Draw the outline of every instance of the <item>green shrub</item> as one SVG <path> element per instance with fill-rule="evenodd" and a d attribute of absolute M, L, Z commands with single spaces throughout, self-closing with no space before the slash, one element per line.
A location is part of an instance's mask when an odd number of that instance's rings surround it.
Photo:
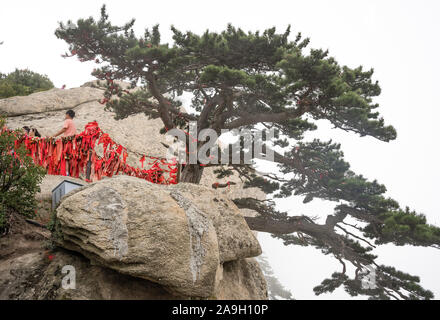
<path fill-rule="evenodd" d="M 57 219 L 56 210 L 52 210 L 51 213 L 50 219 L 46 226 L 46 227 L 50 232 L 51 230 L 51 238 L 47 241 L 45 245 L 46 249 L 50 250 L 54 250 L 57 246 L 57 242 L 63 239 L 63 237 L 59 220 Z"/>
<path fill-rule="evenodd" d="M 14 96 L 24 96 L 36 92 L 48 90 L 54 87 L 54 86 L 50 79 L 46 75 L 42 75 L 31 71 L 26 69 L 22 70 L 16 69 L 15 71 L 8 74 L 0 74 L 0 98 L 6 98 Z"/>
<path fill-rule="evenodd" d="M 8 221 L 9 215 L 13 212 L 29 217 L 34 217 L 37 206 L 35 197 L 36 193 L 40 191 L 39 185 L 45 174 L 45 170 L 39 166 L 35 165 L 31 157 L 27 156 L 27 150 L 22 146 L 17 149 L 13 146 L 16 139 L 20 134 L 20 131 L 0 131 L 0 234 L 4 234 L 8 229 Z M 4 127 L 5 123 L 4 119 L 0 118 L 0 130 Z"/>

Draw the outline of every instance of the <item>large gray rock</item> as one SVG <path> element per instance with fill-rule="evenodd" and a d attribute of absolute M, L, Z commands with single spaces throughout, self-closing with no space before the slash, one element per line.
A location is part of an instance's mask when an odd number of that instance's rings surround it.
<path fill-rule="evenodd" d="M 34 93 L 28 96 L 18 96 L 4 99 L 0 99 L 0 114 L 7 116 L 15 116 L 39 113 L 62 110 L 73 109 L 86 102 L 96 101 L 102 98 L 103 91 L 98 89 L 87 87 L 82 88 L 65 89 L 65 90 L 56 88 L 46 91 Z"/>
<path fill-rule="evenodd" d="M 266 281 L 258 263 L 254 258 L 246 258 L 227 262 L 222 265 L 221 277 L 218 286 L 216 286 L 215 298 L 221 300 L 229 300 L 227 299 L 236 300 L 268 300 L 268 294 Z"/>
<path fill-rule="evenodd" d="M 152 299 L 156 300 L 167 299 L 187 299 L 192 297 L 179 295 L 169 291 L 159 284 L 151 281 L 130 276 L 93 263 L 79 254 L 58 248 L 54 251 L 49 251 L 44 248 L 50 235 L 49 231 L 26 222 L 24 218 L 18 215 L 14 215 L 12 230 L 9 234 L 0 238 L 0 299 L 64 300 L 69 299 L 79 300 L 98 299 Z M 218 267 L 216 277 L 216 291 L 208 298 L 221 299 L 266 299 L 267 293 L 264 279 L 253 257 L 224 263 Z M 73 267 L 75 272 L 75 289 L 63 288 L 62 282 L 66 275 L 63 271 L 64 266 Z"/>
<path fill-rule="evenodd" d="M 115 120 L 113 112 L 105 111 L 105 106 L 99 103 L 103 96 L 104 90 L 88 87 L 82 87 L 67 90 L 55 89 L 37 93 L 22 97 L 13 97 L 5 99 L 0 99 L 0 114 L 7 114 L 7 126 L 12 129 L 21 128 L 25 126 L 36 127 L 43 137 L 53 135 L 60 130 L 63 124 L 66 109 L 73 109 L 76 114 L 74 120 L 78 133 L 83 131 L 86 124 L 92 121 L 97 121 L 101 129 L 106 133 L 117 143 L 127 148 L 128 152 L 128 161 L 130 165 L 140 167 L 139 159 L 142 155 L 159 156 L 165 156 L 167 150 L 160 142 L 166 143 L 165 136 L 158 133 L 163 126 L 161 119 L 150 119 L 144 114 L 136 114 L 121 120 Z"/>
<path fill-rule="evenodd" d="M 35 250 L 22 252 L 11 257 L 0 257 L 0 300 L 90 300 L 109 300 L 113 299 L 122 300 L 141 300 L 186 299 L 191 298 L 172 294 L 157 283 L 123 274 L 107 268 L 91 264 L 89 260 L 79 255 L 63 250 L 51 253 L 52 260 L 48 259 L 48 253 L 35 247 Z M 267 291 L 264 278 L 253 259 L 245 259 L 225 263 L 225 268 L 219 268 L 222 272 L 215 293 L 209 298 L 221 300 L 229 299 L 267 299 Z M 75 289 L 66 289 L 62 287 L 62 281 L 66 274 L 62 272 L 62 268 L 67 265 L 74 267 L 75 273 Z"/>
<path fill-rule="evenodd" d="M 234 203 L 219 192 L 216 192 L 211 189 L 194 184 L 182 184 L 171 185 L 166 188 L 170 190 L 173 197 L 177 195 L 186 199 L 208 215 L 216 230 L 219 246 L 220 262 L 224 262 L 236 260 L 243 258 L 257 256 L 261 254 L 261 249 L 257 240 L 253 233 L 251 232 L 240 211 Z"/>
<path fill-rule="evenodd" d="M 134 177 L 120 176 L 110 179 L 106 179 L 74 191 L 64 198 L 57 210 L 57 216 L 63 237 L 59 242 L 61 246 L 81 253 L 96 263 L 129 275 L 149 280 L 161 284 L 170 291 L 179 295 L 194 297 L 211 297 L 215 291 L 216 277 L 220 263 L 259 255 L 261 251 L 258 241 L 248 227 L 236 206 L 229 200 L 218 197 L 217 193 L 203 186 L 180 184 L 172 186 L 159 186 Z"/>

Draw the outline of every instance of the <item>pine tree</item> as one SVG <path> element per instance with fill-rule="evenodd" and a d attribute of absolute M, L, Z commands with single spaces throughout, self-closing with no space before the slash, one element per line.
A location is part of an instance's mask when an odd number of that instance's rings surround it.
<path fill-rule="evenodd" d="M 261 32 L 246 32 L 229 24 L 221 33 L 207 31 L 200 35 L 190 32 L 183 32 L 172 26 L 173 44 L 162 43 L 158 25 L 146 30 L 142 37 L 137 37 L 133 31 L 134 19 L 122 26 L 115 26 L 110 22 L 104 5 L 99 21 L 91 17 L 61 24 L 54 34 L 68 43 L 70 53 L 63 56 L 76 56 L 82 61 L 94 61 L 102 66 L 91 73 L 106 83 L 106 89 L 102 103 L 115 112 L 118 119 L 141 112 L 163 121 L 163 132 L 172 128 L 187 128 L 189 121 L 197 121 L 198 131 L 209 127 L 219 133 L 224 129 L 254 128 L 258 125 L 276 129 L 279 133 L 272 143 L 282 148 L 283 152 L 275 152 L 274 161 L 278 163 L 281 174 L 256 175 L 253 165 L 242 163 L 223 166 L 212 163 L 206 165 L 190 164 L 185 166 L 181 178 L 182 182 L 199 183 L 206 166 L 216 166 L 220 178 L 237 172 L 249 187 L 258 187 L 268 194 L 268 200 L 263 201 L 252 198 L 241 198 L 234 201 L 238 207 L 255 210 L 259 215 L 245 218 L 251 230 L 271 233 L 274 237 L 282 239 L 285 245 L 312 246 L 340 261 L 342 271 L 335 273 L 315 288 L 316 294 L 331 292 L 342 285 L 350 295 L 364 294 L 373 299 L 430 299 L 434 295 L 420 286 L 418 277 L 401 272 L 392 267 L 377 264 L 371 250 L 380 244 L 410 245 L 440 248 L 440 228 L 427 224 L 425 216 L 407 208 L 402 209 L 396 200 L 385 197 L 386 187 L 375 180 L 371 181 L 351 170 L 338 143 L 316 139 L 311 142 L 304 141 L 304 133 L 317 129 L 316 120 L 325 119 L 338 129 L 387 142 L 396 138 L 396 132 L 377 112 L 378 104 L 373 101 L 381 92 L 378 82 L 372 80 L 373 70 L 342 66 L 325 50 L 308 48 L 309 39 L 303 39 L 300 33 L 290 41 L 290 25 L 284 33 L 277 33 L 274 27 Z M 304 197 L 304 204 L 316 198 L 337 202 L 334 212 L 321 224 L 311 217 L 303 215 L 292 216 L 276 209 L 273 198 L 293 196 Z M 376 283 L 374 287 L 364 287 L 362 280 L 369 266 L 374 266 Z M 184 93 L 192 94 L 191 106 L 195 112 L 182 112 L 179 97 Z M 116 84 L 116 79 L 129 81 L 134 85 L 142 83 L 142 89 L 130 92 Z M 350 278 L 347 271 L 347 264 L 351 264 L 356 270 L 354 277 Z M 348 224 L 348 219 L 355 219 L 359 224 Z M 197 141 L 197 149 L 204 143 Z"/>

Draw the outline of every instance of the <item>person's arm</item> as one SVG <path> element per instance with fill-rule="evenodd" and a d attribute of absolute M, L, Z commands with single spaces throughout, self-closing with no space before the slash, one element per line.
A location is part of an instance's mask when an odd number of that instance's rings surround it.
<path fill-rule="evenodd" d="M 56 133 L 53 137 L 56 137 L 64 133 L 68 128 L 69 124 L 69 120 L 67 118 L 64 122 L 62 129 Z"/>
<path fill-rule="evenodd" d="M 60 135 L 66 131 L 68 129 L 64 127 L 61 129 L 61 130 L 54 135 L 52 136 L 55 137 L 56 137 Z"/>

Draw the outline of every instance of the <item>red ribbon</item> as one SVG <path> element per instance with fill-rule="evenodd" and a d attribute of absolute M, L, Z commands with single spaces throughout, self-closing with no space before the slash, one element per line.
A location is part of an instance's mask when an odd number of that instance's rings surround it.
<path fill-rule="evenodd" d="M 100 180 L 104 175 L 109 177 L 120 173 L 144 179 L 154 183 L 163 184 L 177 184 L 178 162 L 174 159 L 170 162 L 163 158 L 153 157 L 143 155 L 140 161 L 143 169 L 133 167 L 125 163 L 128 155 L 125 147 L 114 142 L 107 133 L 104 133 L 99 127 L 96 121 L 87 124 L 84 131 L 77 135 L 70 137 L 57 139 L 32 137 L 25 135 L 17 138 L 14 145 L 17 149 L 22 143 L 35 163 L 47 169 L 48 174 L 55 175 L 67 175 L 66 169 L 68 164 L 70 176 L 78 178 L 81 173 L 85 173 L 89 159 L 91 163 L 91 172 L 90 181 L 95 181 Z M 102 157 L 99 157 L 94 150 L 96 141 L 103 146 L 104 152 Z M 152 161 L 149 169 L 144 169 L 144 163 L 147 157 Z"/>

